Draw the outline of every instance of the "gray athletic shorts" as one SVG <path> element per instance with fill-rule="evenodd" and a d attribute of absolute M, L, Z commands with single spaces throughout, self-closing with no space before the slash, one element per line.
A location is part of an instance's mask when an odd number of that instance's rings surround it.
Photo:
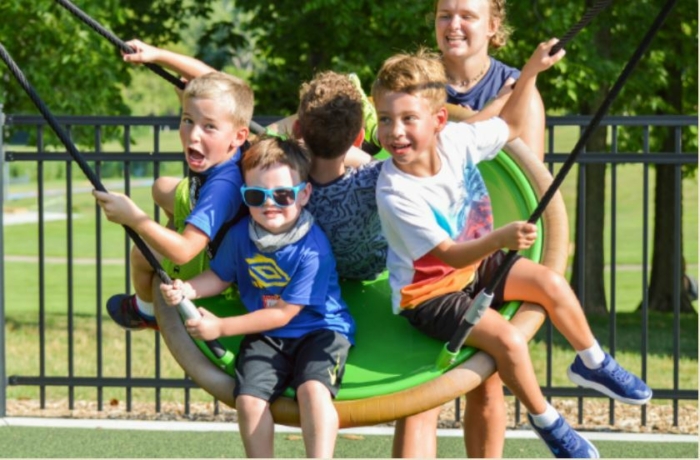
<path fill-rule="evenodd" d="M 302 384 L 310 380 L 319 381 L 327 387 L 333 397 L 337 395 L 342 379 L 349 350 L 351 345 L 347 338 L 341 334 L 327 329 L 321 329 L 307 334 L 299 338 L 276 338 L 259 334 L 245 335 L 236 358 L 236 368 L 234 397 L 244 394 L 253 396 L 272 403 L 289 387 L 295 390 Z"/>
<path fill-rule="evenodd" d="M 506 253 L 502 251 L 497 251 L 481 261 L 473 281 L 460 291 L 442 295 L 424 302 L 412 309 L 404 309 L 399 314 L 406 318 L 412 326 L 427 335 L 442 341 L 449 341 L 457 330 L 465 313 L 478 293 L 488 285 L 499 266 L 503 263 Z M 509 273 L 505 273 L 504 280 L 497 286 L 490 308 L 498 309 L 503 305 L 504 285 Z M 522 257 L 518 255 L 516 259 Z"/>

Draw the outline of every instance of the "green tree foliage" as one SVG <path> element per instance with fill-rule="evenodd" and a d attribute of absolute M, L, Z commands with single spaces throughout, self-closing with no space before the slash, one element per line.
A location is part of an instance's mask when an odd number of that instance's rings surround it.
<path fill-rule="evenodd" d="M 255 58 L 259 65 L 252 79 L 256 93 L 256 112 L 264 114 L 294 113 L 298 104 L 298 91 L 300 83 L 310 79 L 316 71 L 331 70 L 357 73 L 367 88 L 384 59 L 397 52 L 415 50 L 418 46 L 434 44 L 431 21 L 426 21 L 426 15 L 430 13 L 432 6 L 431 1 L 403 2 L 399 4 L 362 0 L 314 0 L 302 2 L 291 0 L 276 0 L 265 2 L 250 0 L 237 0 L 236 5 L 244 10 L 254 13 L 253 27 L 256 32 L 255 45 Z"/>
<path fill-rule="evenodd" d="M 121 115 L 129 113 L 129 107 L 122 98 L 121 88 L 131 83 L 130 68 L 122 63 L 119 50 L 54 1 L 3 0 L 0 4 L 0 40 L 41 98 L 55 115 Z M 155 44 L 177 41 L 189 15 L 207 15 L 210 2 L 183 2 L 179 0 L 106 0 L 98 2 L 76 1 L 74 4 L 124 41 L 137 37 Z M 34 105 L 14 79 L 5 65 L 0 65 L 0 103 L 4 104 L 4 113 L 39 114 Z"/>

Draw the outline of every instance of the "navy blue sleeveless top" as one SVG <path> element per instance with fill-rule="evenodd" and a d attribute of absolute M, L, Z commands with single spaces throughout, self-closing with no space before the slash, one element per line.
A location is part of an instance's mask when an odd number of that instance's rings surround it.
<path fill-rule="evenodd" d="M 447 89 L 448 97 L 447 102 L 470 108 L 477 111 L 481 110 L 486 104 L 490 100 L 494 98 L 509 78 L 517 79 L 521 75 L 519 70 L 506 65 L 490 56 L 491 63 L 490 67 L 486 74 L 474 87 L 463 93 L 458 92 L 448 84 Z"/>

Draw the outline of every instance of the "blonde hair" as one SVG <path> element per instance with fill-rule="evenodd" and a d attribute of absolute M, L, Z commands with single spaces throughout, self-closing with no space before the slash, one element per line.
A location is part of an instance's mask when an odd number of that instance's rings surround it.
<path fill-rule="evenodd" d="M 362 96 L 348 76 L 330 71 L 318 73 L 311 82 L 302 84 L 300 91 L 300 104 L 297 112 L 298 116 L 300 133 L 307 147 L 313 156 L 329 159 L 334 159 L 346 153 L 353 143 L 362 128 L 363 122 Z"/>
<path fill-rule="evenodd" d="M 211 100 L 220 102 L 227 110 L 231 116 L 231 120 L 236 127 L 246 127 L 250 125 L 252 119 L 254 103 L 253 91 L 247 83 L 240 79 L 230 75 L 220 72 L 211 72 L 195 78 L 189 81 L 182 95 L 183 102 L 188 99 L 198 98 Z"/>
<path fill-rule="evenodd" d="M 386 59 L 378 73 L 372 88 L 372 95 L 375 101 L 388 92 L 400 92 L 422 97 L 428 101 L 433 110 L 437 110 L 445 105 L 447 98 L 446 86 L 447 82 L 444 66 L 441 61 L 439 55 L 424 48 L 420 48 L 415 54 L 398 54 Z"/>
<path fill-rule="evenodd" d="M 490 38 L 489 47 L 494 50 L 497 50 L 505 46 L 509 37 L 512 32 L 512 28 L 507 24 L 506 11 L 506 0 L 485 0 L 489 2 L 490 21 L 497 21 L 498 26 L 495 31 L 494 35 Z M 441 0 L 434 0 L 433 16 L 433 20 L 439 4 Z"/>
<path fill-rule="evenodd" d="M 243 174 L 258 167 L 262 169 L 267 169 L 276 164 L 282 164 L 287 166 L 292 170 L 297 171 L 302 181 L 307 181 L 310 169 L 310 160 L 306 149 L 297 141 L 293 139 L 285 139 L 278 137 L 269 136 L 260 138 L 244 153 L 241 165 Z"/>

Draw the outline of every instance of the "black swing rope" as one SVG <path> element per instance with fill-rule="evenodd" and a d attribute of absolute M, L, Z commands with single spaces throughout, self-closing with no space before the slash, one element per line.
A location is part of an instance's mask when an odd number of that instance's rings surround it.
<path fill-rule="evenodd" d="M 108 192 L 96 174 L 92 170 L 66 133 L 38 95 L 7 51 L 1 42 L 0 45 L 0 57 L 4 62 L 53 130 L 96 190 L 103 192 Z M 130 227 L 123 225 L 126 232 L 142 253 L 161 281 L 167 284 L 172 284 L 172 280 L 162 267 L 142 238 Z M 232 359 L 232 353 L 224 348 L 217 340 L 205 341 L 208 347 L 217 359 L 221 360 L 223 365 L 228 365 Z M 196 318 L 201 316 L 194 304 L 189 299 L 183 299 L 177 308 L 180 313 L 186 318 Z"/>
<path fill-rule="evenodd" d="M 535 223 L 542 215 L 546 207 L 552 199 L 568 173 L 583 150 L 587 141 L 598 126 L 614 100 L 618 95 L 626 81 L 646 51 L 654 37 L 661 27 L 677 0 L 668 0 L 645 35 L 640 44 L 622 71 L 612 88 L 584 131 L 568 158 L 559 171 L 528 220 L 528 223 Z M 509 250 L 504 260 L 497 270 L 487 286 L 478 294 L 460 322 L 458 329 L 450 340 L 445 346 L 437 362 L 437 367 L 446 367 L 452 364 L 458 352 L 463 345 L 473 327 L 489 307 L 495 290 L 515 261 L 517 250 Z M 564 36 L 570 40 L 574 35 L 573 30 L 579 31 L 585 24 L 579 27 L 583 19 Z M 555 54 L 565 44 L 564 40 L 554 46 L 549 55 Z M 607 0 L 599 3 L 611 3 Z M 588 12 L 599 6 L 595 5 Z"/>
<path fill-rule="evenodd" d="M 91 17 L 68 0 L 54 0 L 66 9 L 76 17 L 81 20 L 96 32 L 105 38 L 112 44 L 126 54 L 132 54 L 136 51 L 125 42 L 104 27 Z M 151 63 L 144 63 L 143 65 L 169 82 L 181 90 L 185 88 L 186 83 L 169 72 L 159 65 Z M 252 132 L 256 134 L 264 134 L 267 130 L 256 122 L 251 120 L 249 127 Z"/>

